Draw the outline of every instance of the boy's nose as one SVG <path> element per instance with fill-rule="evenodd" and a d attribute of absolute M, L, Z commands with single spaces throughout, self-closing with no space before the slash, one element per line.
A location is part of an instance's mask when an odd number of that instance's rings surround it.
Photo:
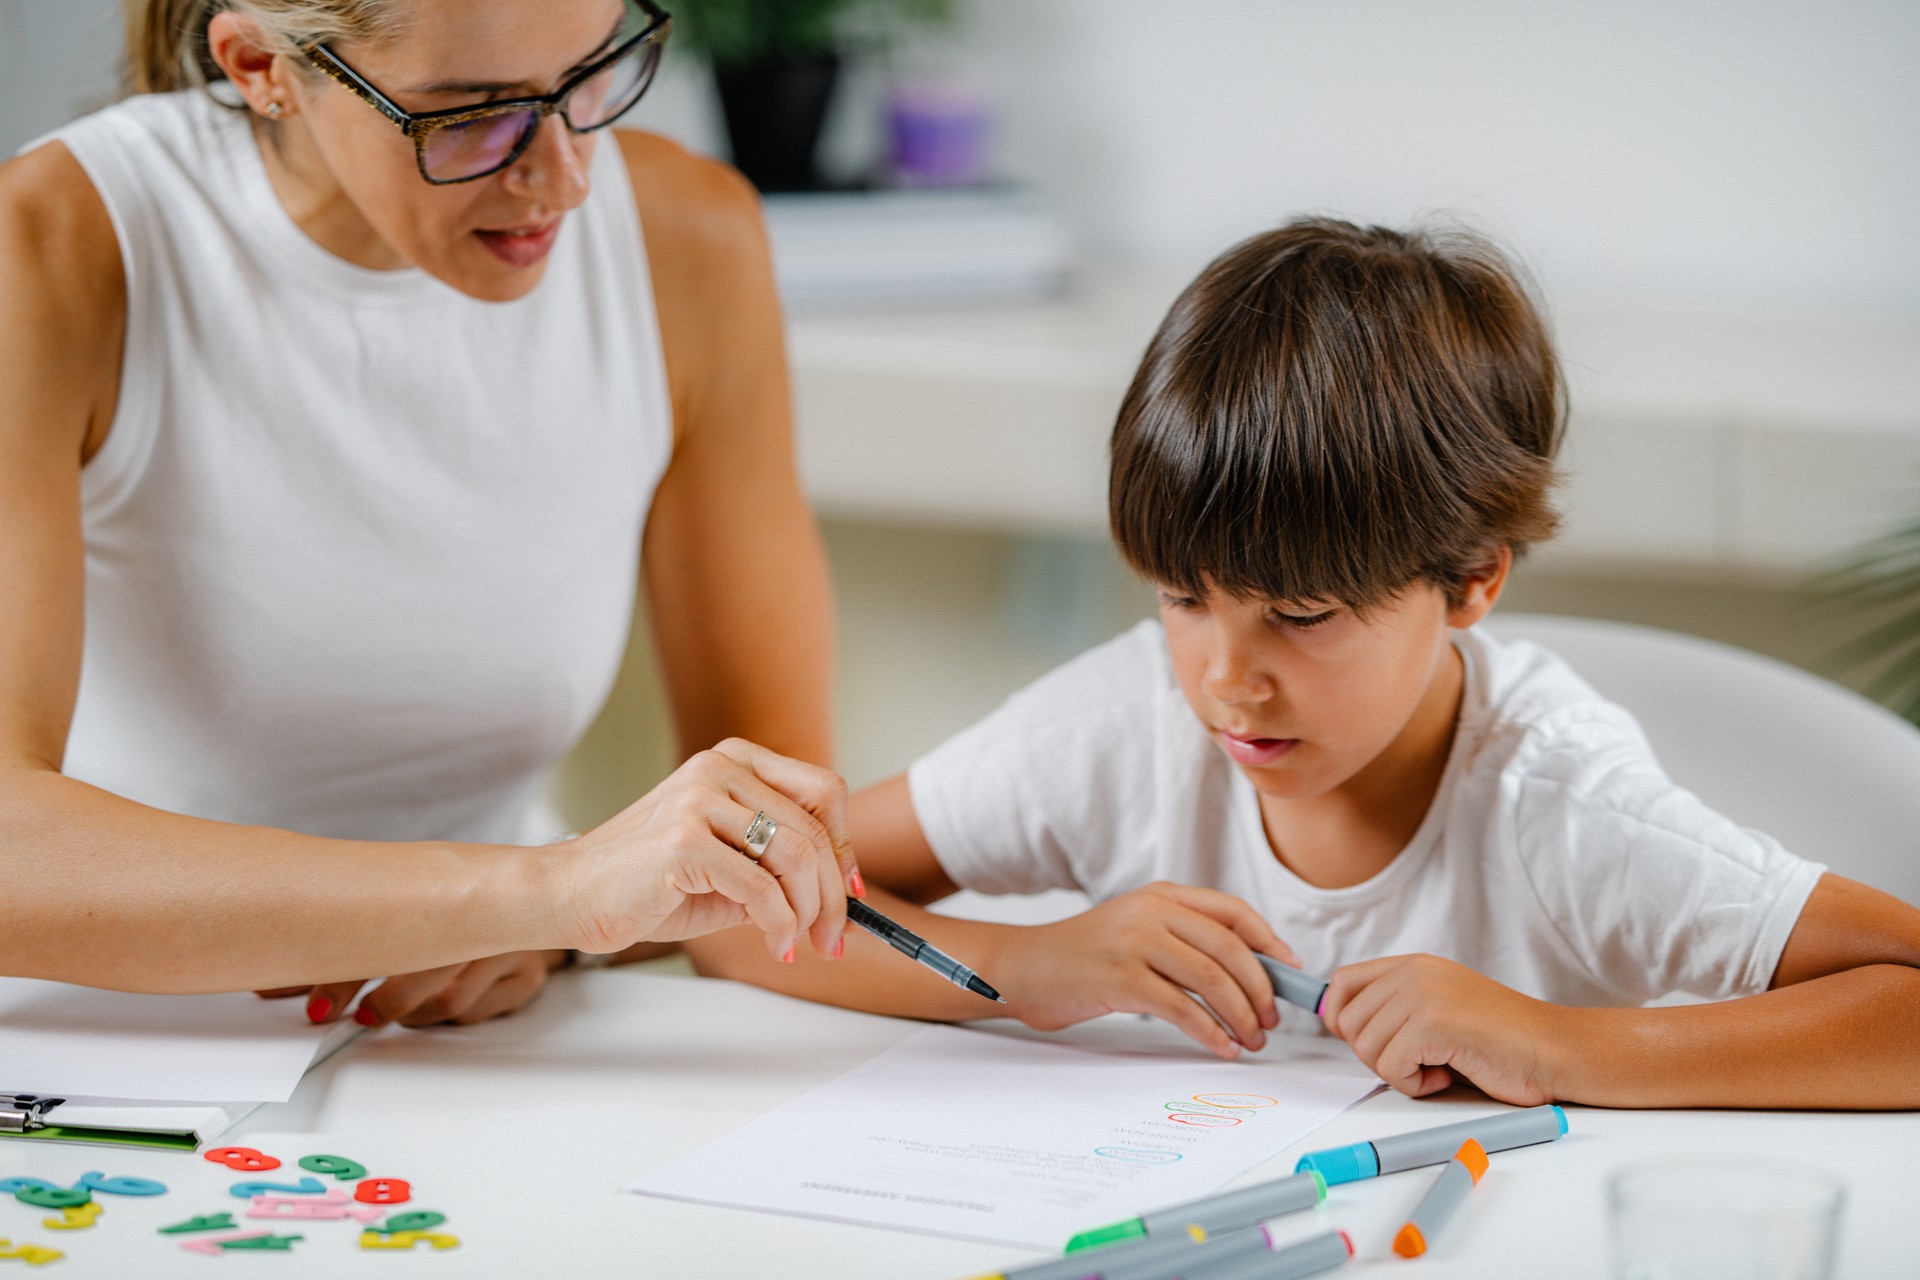
<path fill-rule="evenodd" d="M 1242 703 L 1263 701 L 1272 696 L 1273 686 L 1272 680 L 1243 654 L 1232 648 L 1217 649 L 1210 659 L 1203 682 L 1206 693 L 1215 700 L 1225 703 Z"/>

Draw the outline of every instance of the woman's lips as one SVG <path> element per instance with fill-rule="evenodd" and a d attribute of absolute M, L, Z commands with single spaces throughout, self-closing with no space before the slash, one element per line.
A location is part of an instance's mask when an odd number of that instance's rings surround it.
<path fill-rule="evenodd" d="M 1298 745 L 1298 739 L 1254 737 L 1242 737 L 1219 730 L 1218 737 L 1229 756 L 1238 764 L 1253 767 L 1262 767 L 1274 764 Z"/>
<path fill-rule="evenodd" d="M 495 230 L 479 230 L 474 233 L 484 247 L 509 266 L 519 267 L 533 266 L 543 260 L 552 249 L 560 226 L 560 219 L 536 227 Z"/>

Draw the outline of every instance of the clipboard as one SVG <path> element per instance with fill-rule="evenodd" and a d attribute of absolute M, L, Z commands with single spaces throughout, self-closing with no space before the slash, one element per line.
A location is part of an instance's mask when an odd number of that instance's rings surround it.
<path fill-rule="evenodd" d="M 252 1101 L 224 1103 L 162 1103 L 104 1098 L 68 1098 L 53 1095 L 0 1091 L 0 1140 L 106 1145 L 193 1152 L 227 1132 L 263 1103 Z M 322 1042 L 306 1069 L 309 1073 L 367 1031 L 351 1021 L 341 1021 Z"/>

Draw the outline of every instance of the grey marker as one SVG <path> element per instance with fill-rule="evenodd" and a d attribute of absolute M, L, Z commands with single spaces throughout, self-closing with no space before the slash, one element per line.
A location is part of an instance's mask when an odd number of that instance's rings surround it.
<path fill-rule="evenodd" d="M 1318 1170 L 1331 1185 L 1427 1166 L 1441 1165 L 1452 1159 L 1462 1143 L 1472 1137 L 1488 1153 L 1559 1140 L 1568 1130 L 1565 1114 L 1556 1104 L 1545 1105 L 1312 1153 L 1299 1158 L 1295 1172 Z"/>
<path fill-rule="evenodd" d="M 1135 1245 L 1115 1246 L 1072 1256 L 1090 1269 L 1082 1274 L 1097 1276 L 1101 1280 L 1163 1280 L 1200 1274 L 1194 1270 L 1270 1253 L 1271 1241 L 1264 1228 L 1256 1226 L 1205 1237 L 1199 1244 L 1180 1237 L 1147 1240 Z"/>
<path fill-rule="evenodd" d="M 1145 1239 L 1004 1270 L 1000 1274 L 1002 1280 L 1117 1280 L 1107 1269 L 1117 1264 L 1131 1263 L 1146 1266 L 1145 1276 L 1165 1276 L 1182 1254 L 1201 1248 L 1206 1237 L 1204 1231 L 1183 1229 L 1157 1239 Z"/>
<path fill-rule="evenodd" d="M 1395 1238 L 1393 1244 L 1394 1251 L 1404 1257 L 1416 1257 L 1425 1253 L 1442 1228 L 1466 1200 L 1488 1166 L 1487 1156 L 1478 1143 L 1469 1138 L 1444 1169 Z"/>
<path fill-rule="evenodd" d="M 1344 1231 L 1335 1230 L 1262 1255 L 1243 1257 L 1210 1266 L 1176 1272 L 1179 1280 L 1298 1280 L 1344 1265 L 1352 1256 L 1354 1247 Z"/>
<path fill-rule="evenodd" d="M 1257 952 L 1256 957 L 1269 976 L 1276 996 L 1286 1002 L 1307 1010 L 1317 1016 L 1329 985 L 1327 981 L 1281 963 Z"/>
<path fill-rule="evenodd" d="M 1310 1172 L 1270 1181 L 1142 1216 L 1141 1222 L 1148 1236 L 1163 1235 L 1189 1224 L 1201 1227 L 1209 1236 L 1254 1226 L 1273 1218 L 1313 1207 L 1325 1196 L 1325 1180 Z"/>

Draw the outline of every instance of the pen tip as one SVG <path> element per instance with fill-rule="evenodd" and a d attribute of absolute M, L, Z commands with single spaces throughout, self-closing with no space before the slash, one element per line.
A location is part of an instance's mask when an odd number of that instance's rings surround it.
<path fill-rule="evenodd" d="M 1008 1003 L 1003 996 L 996 996 L 995 998 L 996 1002 L 1004 1005 Z"/>

